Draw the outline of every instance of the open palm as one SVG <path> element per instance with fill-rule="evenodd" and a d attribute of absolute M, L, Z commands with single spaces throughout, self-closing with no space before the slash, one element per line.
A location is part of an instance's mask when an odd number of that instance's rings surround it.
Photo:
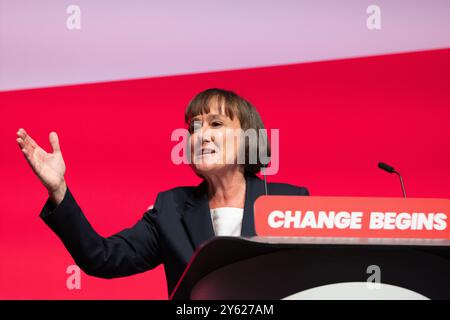
<path fill-rule="evenodd" d="M 16 140 L 29 164 L 40 180 L 50 193 L 58 190 L 64 182 L 64 176 L 66 168 L 62 155 L 59 144 L 58 136 L 55 132 L 51 132 L 49 136 L 50 143 L 52 147 L 52 153 L 48 153 L 43 149 L 29 136 L 25 130 L 21 128 L 17 133 L 18 138 Z"/>

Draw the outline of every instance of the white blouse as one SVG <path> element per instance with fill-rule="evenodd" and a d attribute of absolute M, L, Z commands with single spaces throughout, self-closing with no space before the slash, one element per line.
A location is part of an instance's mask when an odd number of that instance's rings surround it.
<path fill-rule="evenodd" d="M 240 236 L 241 234 L 242 223 L 243 215 L 243 208 L 229 207 L 219 207 L 221 208 L 210 209 L 211 213 L 211 217 L 214 230 L 216 236 Z"/>

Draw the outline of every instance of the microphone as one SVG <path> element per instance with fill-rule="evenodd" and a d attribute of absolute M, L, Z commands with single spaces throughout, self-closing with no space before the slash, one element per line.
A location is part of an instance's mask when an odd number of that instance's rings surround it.
<path fill-rule="evenodd" d="M 406 198 L 406 194 L 402 177 L 399 172 L 398 172 L 391 166 L 385 163 L 381 162 L 379 162 L 378 165 L 379 168 L 387 172 L 392 174 L 393 173 L 397 175 L 399 177 L 403 194 L 404 198 Z"/>

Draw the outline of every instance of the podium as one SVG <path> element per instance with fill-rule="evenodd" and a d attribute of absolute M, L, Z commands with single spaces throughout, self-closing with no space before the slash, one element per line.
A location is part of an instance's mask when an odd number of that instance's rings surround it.
<path fill-rule="evenodd" d="M 217 237 L 205 243 L 196 251 L 172 294 L 170 299 L 235 299 L 239 300 L 262 299 L 266 300 L 291 299 L 450 299 L 450 199 L 347 197 L 261 196 L 254 203 L 255 237 Z"/>
<path fill-rule="evenodd" d="M 170 297 L 173 300 L 229 300 L 247 300 L 260 299 L 267 300 L 290 299 L 450 299 L 450 239 L 397 239 L 373 238 L 274 237 L 255 237 L 247 238 L 235 237 L 217 237 L 203 244 L 194 255 Z"/>

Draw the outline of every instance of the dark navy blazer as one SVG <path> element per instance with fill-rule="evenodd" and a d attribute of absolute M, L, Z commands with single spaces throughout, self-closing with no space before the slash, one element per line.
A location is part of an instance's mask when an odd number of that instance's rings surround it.
<path fill-rule="evenodd" d="M 178 187 L 159 193 L 154 204 L 134 226 L 107 238 L 101 236 L 93 229 L 68 188 L 62 201 L 56 208 L 49 198 L 43 208 L 40 215 L 43 220 L 56 234 L 61 240 L 79 267 L 86 273 L 93 276 L 104 278 L 122 277 L 150 270 L 163 263 L 165 270 L 169 295 L 171 294 L 194 252 L 201 244 L 215 236 L 210 214 L 209 204 L 207 196 L 207 184 L 204 180 L 198 187 Z M 254 226 L 253 205 L 255 200 L 264 193 L 264 181 L 254 175 L 246 175 L 246 194 L 241 236 L 247 237 L 256 235 Z M 308 195 L 308 189 L 282 183 L 268 183 L 268 193 L 274 195 Z"/>

